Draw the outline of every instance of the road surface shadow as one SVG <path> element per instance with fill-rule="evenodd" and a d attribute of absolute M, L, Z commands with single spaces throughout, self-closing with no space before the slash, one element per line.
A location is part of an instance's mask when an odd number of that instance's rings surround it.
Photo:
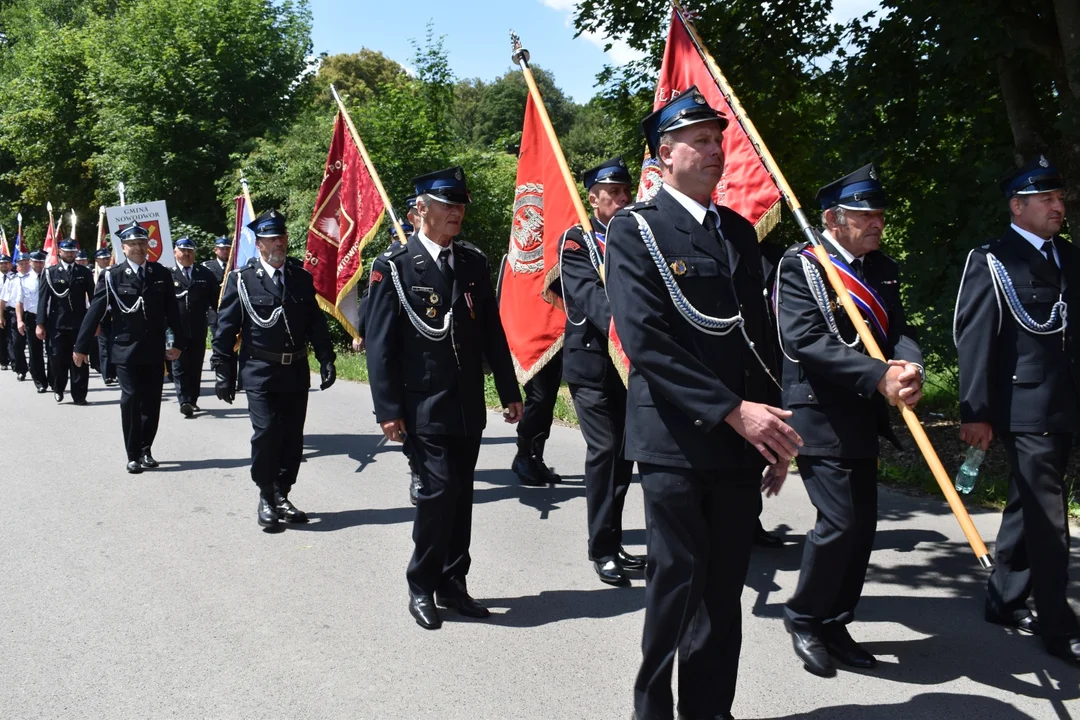
<path fill-rule="evenodd" d="M 515 474 L 508 469 L 490 469 L 475 471 L 475 483 L 484 483 L 493 487 L 482 487 L 474 490 L 474 505 L 513 499 L 518 500 L 521 504 L 536 510 L 540 519 L 547 519 L 552 511 L 562 509 L 562 505 L 575 498 L 584 497 L 585 491 L 583 482 L 553 485 L 542 487 L 527 487 L 520 484 Z M 574 480 L 583 479 L 583 476 L 564 476 L 564 479 Z"/>
<path fill-rule="evenodd" d="M 644 607 L 645 593 L 644 585 L 621 588 L 602 588 L 594 590 L 562 590 L 542 591 L 537 595 L 501 598 L 479 598 L 493 612 L 489 622 L 494 625 L 517 628 L 531 628 L 562 621 L 582 618 L 605 619 L 635 612 Z"/>
<path fill-rule="evenodd" d="M 950 717 L 959 720 L 991 719 L 996 720 L 1039 720 L 1002 701 L 977 695 L 937 693 L 926 693 L 899 704 L 859 705 L 853 704 L 816 709 L 808 712 L 772 718 L 759 718 L 756 720 L 943 720 Z M 1058 718 L 1069 718 L 1066 714 Z"/>
<path fill-rule="evenodd" d="M 293 531 L 329 532 L 361 526 L 388 525 L 413 522 L 416 510 L 410 506 L 408 507 L 375 509 L 371 508 L 359 509 L 334 512 L 308 512 L 309 524 L 289 524 L 289 529 Z"/>
<path fill-rule="evenodd" d="M 320 457 L 343 455 L 357 462 L 356 474 L 361 472 L 374 461 L 376 455 L 386 452 L 390 453 L 401 452 L 402 444 L 388 443 L 383 435 L 379 434 L 362 435 L 358 434 L 323 434 L 321 435 L 306 435 L 304 439 L 304 459 L 309 460 Z"/>

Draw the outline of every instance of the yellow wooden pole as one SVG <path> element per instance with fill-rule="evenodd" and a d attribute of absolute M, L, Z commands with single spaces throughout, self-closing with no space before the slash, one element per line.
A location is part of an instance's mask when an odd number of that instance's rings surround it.
<path fill-rule="evenodd" d="M 796 219 L 800 229 L 813 245 L 813 252 L 824 269 L 832 287 L 868 352 L 872 357 L 885 361 L 884 356 L 865 320 L 854 304 L 830 257 L 807 220 L 799 202 L 767 147 L 717 64 L 705 47 L 696 29 L 677 0 L 670 0 L 678 17 L 690 35 L 698 51 L 743 129 L 748 136 Z M 906 405 L 900 404 L 900 412 L 924 458 L 981 565 L 985 568 L 993 567 L 993 562 L 983 541 L 915 412 Z"/>

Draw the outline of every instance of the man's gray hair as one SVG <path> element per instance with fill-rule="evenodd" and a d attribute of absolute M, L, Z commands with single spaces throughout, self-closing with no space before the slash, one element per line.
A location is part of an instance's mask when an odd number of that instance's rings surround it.
<path fill-rule="evenodd" d="M 822 212 L 821 219 L 823 229 L 828 229 L 827 213 L 832 212 L 834 216 L 834 223 L 837 225 L 841 225 L 845 223 L 846 217 L 846 213 L 844 208 L 840 206 L 835 206 Z"/>

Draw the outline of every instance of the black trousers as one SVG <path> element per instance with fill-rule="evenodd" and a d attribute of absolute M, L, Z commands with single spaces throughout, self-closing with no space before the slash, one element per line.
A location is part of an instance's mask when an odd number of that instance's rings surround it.
<path fill-rule="evenodd" d="M 205 343 L 200 344 L 194 339 L 177 359 L 172 361 L 172 376 L 178 402 L 196 405 L 201 393 L 201 377 L 205 352 Z"/>
<path fill-rule="evenodd" d="M 729 712 L 734 698 L 741 644 L 741 596 L 751 552 L 762 472 L 749 470 L 701 471 L 639 463 L 646 513 L 648 557 L 642 661 L 635 683 L 635 707 L 639 720 L 671 720 L 674 714 L 671 682 L 676 653 L 679 661 L 679 712 L 690 718 L 711 718 Z"/>
<path fill-rule="evenodd" d="M 7 307 L 4 311 L 5 324 L 4 337 L 9 364 L 14 372 L 18 374 L 24 374 L 28 371 L 25 353 L 25 338 L 18 333 L 17 327 L 16 313 L 14 307 Z"/>
<path fill-rule="evenodd" d="M 85 400 L 87 394 L 90 368 L 85 362 L 81 367 L 76 367 L 72 361 L 72 357 L 76 335 L 76 331 L 57 331 L 51 336 L 50 349 L 51 358 L 50 365 L 52 387 L 55 392 L 62 392 L 66 391 L 69 375 L 71 380 L 71 395 L 74 400 L 80 401 Z"/>
<path fill-rule="evenodd" d="M 110 352 L 112 343 L 107 333 L 102 331 L 96 339 L 99 356 L 99 371 L 103 380 L 111 380 L 116 379 L 116 364 L 110 360 Z"/>
<path fill-rule="evenodd" d="M 276 490 L 287 496 L 296 481 L 303 454 L 303 437 L 308 401 L 308 390 L 280 392 L 260 390 L 247 390 L 249 415 L 253 429 L 251 441 L 251 477 L 262 493 L 268 496 Z"/>
<path fill-rule="evenodd" d="M 562 377 L 562 353 L 561 351 L 524 385 L 524 402 L 523 415 L 517 427 L 517 437 L 518 453 L 542 458 L 553 420 L 553 413 Z"/>
<path fill-rule="evenodd" d="M 419 492 L 413 528 L 414 551 L 406 573 L 410 590 L 415 594 L 430 594 L 444 587 L 446 582 L 455 579 L 465 585 L 471 562 L 470 553 L 474 474 L 482 436 L 461 436 L 409 434 L 411 459 L 418 471 L 421 487 Z"/>
<path fill-rule="evenodd" d="M 25 345 L 28 349 L 29 359 L 29 372 L 37 388 L 49 388 L 49 379 L 45 364 L 45 346 L 44 341 L 38 339 L 36 335 L 36 313 L 24 312 L 23 315 L 25 327 Z"/>
<path fill-rule="evenodd" d="M 1006 433 L 1000 436 L 1009 458 L 1011 469 L 1008 498 L 997 539 L 995 551 L 995 567 L 988 582 L 987 610 L 1005 616 L 1025 610 L 1027 597 L 1033 594 L 1044 643 L 1053 645 L 1080 633 L 1077 620 L 1067 601 L 1069 550 L 1068 500 L 1064 475 L 1072 445 L 1072 436 L 1067 434 Z"/>
<path fill-rule="evenodd" d="M 626 389 L 615 375 L 603 389 L 570 384 L 570 389 L 582 434 L 587 446 L 585 465 L 585 481 L 589 538 L 588 545 L 589 557 L 596 562 L 613 558 L 622 546 L 622 516 L 625 498 L 632 479 L 633 462 L 623 459 L 626 398 Z"/>
<path fill-rule="evenodd" d="M 789 629 L 814 632 L 828 631 L 829 626 L 845 625 L 853 621 L 855 608 L 861 596 L 876 531 L 877 515 L 877 459 L 848 459 L 799 455 L 797 462 L 806 490 L 817 511 L 817 520 L 813 529 L 807 534 L 797 588 L 785 607 L 785 620 Z"/>
<path fill-rule="evenodd" d="M 8 367 L 11 363 L 12 356 L 10 334 L 10 325 L 8 321 L 10 316 L 12 323 L 14 318 L 14 311 L 6 308 L 3 310 L 4 315 L 5 325 L 3 329 L 0 329 L 0 365 Z"/>
<path fill-rule="evenodd" d="M 148 364 L 116 364 L 117 376 L 121 392 L 120 405 L 125 445 L 129 461 L 137 460 L 142 453 L 151 449 L 158 429 L 164 376 L 161 362 Z"/>

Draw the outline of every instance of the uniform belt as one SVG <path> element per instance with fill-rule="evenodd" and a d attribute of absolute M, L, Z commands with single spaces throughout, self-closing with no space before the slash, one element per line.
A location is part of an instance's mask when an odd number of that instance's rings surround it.
<path fill-rule="evenodd" d="M 277 353 L 266 351 L 256 347 L 250 346 L 246 346 L 246 350 L 249 356 L 266 361 L 284 365 L 290 365 L 295 361 L 301 359 L 306 359 L 309 350 L 305 349 L 287 353 Z"/>

